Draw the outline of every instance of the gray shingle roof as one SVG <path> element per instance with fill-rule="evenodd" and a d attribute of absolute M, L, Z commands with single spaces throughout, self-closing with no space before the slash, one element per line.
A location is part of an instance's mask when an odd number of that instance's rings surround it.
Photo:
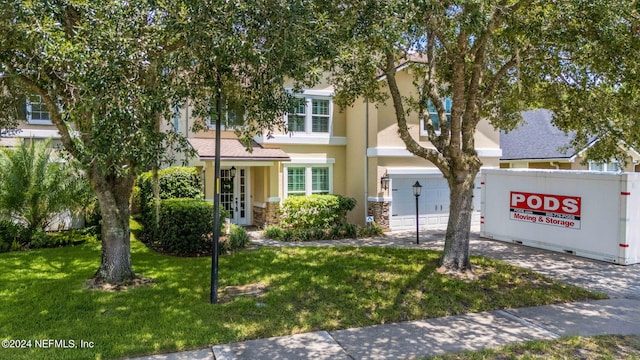
<path fill-rule="evenodd" d="M 500 146 L 502 150 L 502 155 L 501 160 L 551 159 L 568 159 L 576 155 L 576 151 L 572 148 L 568 148 L 566 152 L 562 152 L 561 149 L 569 145 L 575 134 L 571 133 L 566 134 L 553 125 L 551 121 L 553 112 L 543 109 L 524 111 L 522 114 L 524 122 L 521 126 L 507 133 L 500 131 Z"/>

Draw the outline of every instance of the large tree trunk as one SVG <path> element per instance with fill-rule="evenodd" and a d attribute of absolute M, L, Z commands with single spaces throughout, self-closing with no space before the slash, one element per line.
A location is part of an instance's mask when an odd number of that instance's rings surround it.
<path fill-rule="evenodd" d="M 136 278 L 131 265 L 130 250 L 130 228 L 129 221 L 130 213 L 129 208 L 130 198 L 133 186 L 133 176 L 129 175 L 108 177 L 92 174 L 91 181 L 98 199 L 102 216 L 102 254 L 100 266 L 94 276 L 95 283 L 121 284 Z"/>
<path fill-rule="evenodd" d="M 470 261 L 469 250 L 469 240 L 472 211 L 474 183 L 478 170 L 473 169 L 469 170 L 458 170 L 449 181 L 450 191 L 450 210 L 444 249 L 440 262 L 440 271 L 451 271 L 460 273 L 467 272 L 472 270 Z"/>

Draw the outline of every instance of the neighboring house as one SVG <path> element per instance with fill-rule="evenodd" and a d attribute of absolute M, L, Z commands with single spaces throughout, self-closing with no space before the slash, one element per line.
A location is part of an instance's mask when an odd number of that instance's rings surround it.
<path fill-rule="evenodd" d="M 256 138 L 253 152 L 247 152 L 232 131 L 222 130 L 221 158 L 222 178 L 221 202 L 231 213 L 233 223 L 263 225 L 278 222 L 278 210 L 282 201 L 290 196 L 318 194 L 339 194 L 355 198 L 358 206 L 349 214 L 349 221 L 363 225 L 367 216 L 371 216 L 386 229 L 415 229 L 415 200 L 411 187 L 417 180 L 423 185 L 419 200 L 421 227 L 441 227 L 447 224 L 449 209 L 449 188 L 440 171 L 431 163 L 410 153 L 398 135 L 393 106 L 390 102 L 376 104 L 359 101 L 343 110 L 333 103 L 333 88 L 327 84 L 320 84 L 299 94 L 301 102 L 285 119 L 292 132 Z M 188 134 L 189 141 L 200 157 L 192 164 L 201 167 L 205 180 L 205 198 L 213 199 L 214 140 L 215 134 L 212 123 L 208 131 Z M 499 133 L 486 121 L 481 121 L 474 138 L 478 153 L 485 167 L 497 168 L 502 154 L 499 145 Z M 408 94 L 413 85 L 409 61 L 398 67 L 398 81 L 404 94 Z M 430 146 L 423 126 L 415 113 L 408 121 L 413 137 L 425 146 Z M 188 129 L 188 119 L 193 119 L 190 107 L 182 107 L 180 129 Z M 474 201 L 475 212 L 474 221 L 479 222 L 480 199 L 479 192 Z M 389 189 L 382 189 L 381 178 L 387 174 L 390 179 Z"/>
<path fill-rule="evenodd" d="M 50 115 L 39 95 L 32 95 L 25 99 L 25 105 L 23 113 L 24 119 L 18 126 L 19 131 L 13 132 L 10 137 L 0 137 L 0 147 L 12 147 L 19 146 L 20 142 L 29 139 L 39 140 L 52 139 L 52 146 L 61 146 L 60 135 L 57 129 L 50 119 Z"/>
<path fill-rule="evenodd" d="M 524 123 L 514 130 L 508 132 L 500 131 L 500 145 L 502 152 L 500 163 L 500 168 L 525 168 L 548 169 L 577 170 L 604 171 L 640 171 L 640 155 L 632 149 L 628 150 L 629 157 L 625 168 L 621 170 L 619 162 L 613 160 L 607 163 L 588 162 L 583 165 L 585 151 L 597 140 L 591 141 L 586 148 L 577 151 L 570 146 L 575 134 L 564 132 L 552 124 L 552 111 L 543 109 L 522 112 Z"/>

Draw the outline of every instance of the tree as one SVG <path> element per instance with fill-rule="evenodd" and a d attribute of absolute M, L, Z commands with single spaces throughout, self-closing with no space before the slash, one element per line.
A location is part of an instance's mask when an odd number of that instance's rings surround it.
<path fill-rule="evenodd" d="M 637 89 L 640 84 L 640 68 L 637 60 L 640 56 L 640 15 L 637 2 L 621 1 L 608 1 L 603 3 L 577 2 L 566 9 L 575 15 L 571 30 L 574 40 L 563 45 L 564 61 L 557 63 L 560 75 L 555 82 L 547 82 L 542 88 L 542 102 L 555 113 L 554 122 L 560 128 L 566 131 L 576 131 L 576 136 L 572 146 L 577 149 L 584 149 L 593 138 L 598 140 L 587 149 L 586 157 L 591 160 L 608 162 L 614 157 L 626 163 L 629 148 L 640 149 L 640 100 Z"/>
<path fill-rule="evenodd" d="M 69 163 L 53 158 L 49 140 L 37 142 L 33 141 L 24 142 L 17 148 L 0 149 L 0 166 L 3 170 L 0 174 L 0 214 L 7 218 L 24 223 L 30 231 L 43 230 L 55 220 L 55 216 L 67 210 L 73 211 L 81 209 L 85 204 L 89 194 L 84 177 Z"/>
<path fill-rule="evenodd" d="M 333 82 L 338 86 L 340 103 L 347 104 L 363 93 L 366 98 L 380 101 L 390 98 L 394 106 L 399 135 L 410 152 L 433 163 L 448 181 L 450 192 L 450 213 L 443 254 L 440 261 L 441 271 L 470 272 L 469 241 L 473 189 L 474 181 L 482 165 L 474 146 L 474 135 L 479 121 L 486 117 L 496 128 L 509 129 L 517 125 L 522 110 L 543 104 L 548 97 L 543 96 L 545 89 L 555 86 L 556 94 L 567 92 L 557 86 L 565 74 L 566 67 L 575 66 L 571 58 L 581 58 L 583 67 L 589 66 L 585 50 L 573 45 L 577 36 L 582 36 L 583 23 L 597 19 L 601 11 L 611 11 L 607 5 L 590 6 L 591 2 L 574 1 L 495 0 L 477 1 L 422 0 L 418 1 L 379 1 L 355 2 L 343 7 L 342 22 L 348 24 L 350 41 L 335 62 Z M 413 61 L 414 94 L 402 94 L 396 80 L 396 67 L 400 61 Z M 425 119 L 430 146 L 423 146 L 410 135 L 407 119 L 411 113 Z M 437 111 L 440 127 L 438 132 L 429 121 L 429 104 Z M 452 99 L 452 106 L 448 117 L 443 99 Z M 584 96 L 586 89 L 575 89 L 575 96 Z M 598 22 L 598 26 L 607 26 L 609 18 Z M 597 48 L 593 48 L 590 55 L 598 54 Z"/>
<path fill-rule="evenodd" d="M 130 255 L 129 203 L 135 177 L 140 170 L 152 168 L 169 160 L 166 154 L 189 150 L 186 140 L 170 130 L 163 131 L 162 122 L 171 118 L 171 109 L 189 99 L 195 103 L 199 114 L 212 116 L 211 101 L 222 87 L 236 90 L 232 93 L 251 111 L 249 130 L 278 127 L 277 116 L 288 108 L 291 96 L 283 91 L 283 78 L 303 79 L 315 74 L 312 68 L 322 43 L 317 41 L 324 22 L 316 16 L 313 2 L 268 0 L 257 4 L 250 1 L 216 2 L 183 0 L 167 2 L 110 0 L 98 2 L 66 0 L 42 2 L 28 2 L 13 0 L 0 4 L 0 58 L 1 90 L 10 96 L 0 97 L 2 109 L 7 111 L 6 121 L 15 119 L 18 95 L 33 93 L 41 96 L 61 137 L 64 148 L 80 162 L 98 199 L 103 221 L 101 264 L 94 277 L 95 282 L 120 283 L 134 278 Z"/>

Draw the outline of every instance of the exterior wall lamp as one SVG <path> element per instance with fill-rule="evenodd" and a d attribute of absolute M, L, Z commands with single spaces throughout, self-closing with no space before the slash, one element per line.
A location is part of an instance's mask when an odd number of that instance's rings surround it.
<path fill-rule="evenodd" d="M 385 174 L 381 177 L 380 182 L 381 189 L 382 189 L 385 191 L 389 189 L 390 178 L 389 177 L 387 171 L 385 171 Z"/>
<path fill-rule="evenodd" d="M 235 166 L 232 166 L 230 169 L 229 174 L 232 180 L 233 179 L 234 179 L 236 174 L 236 170 Z"/>

